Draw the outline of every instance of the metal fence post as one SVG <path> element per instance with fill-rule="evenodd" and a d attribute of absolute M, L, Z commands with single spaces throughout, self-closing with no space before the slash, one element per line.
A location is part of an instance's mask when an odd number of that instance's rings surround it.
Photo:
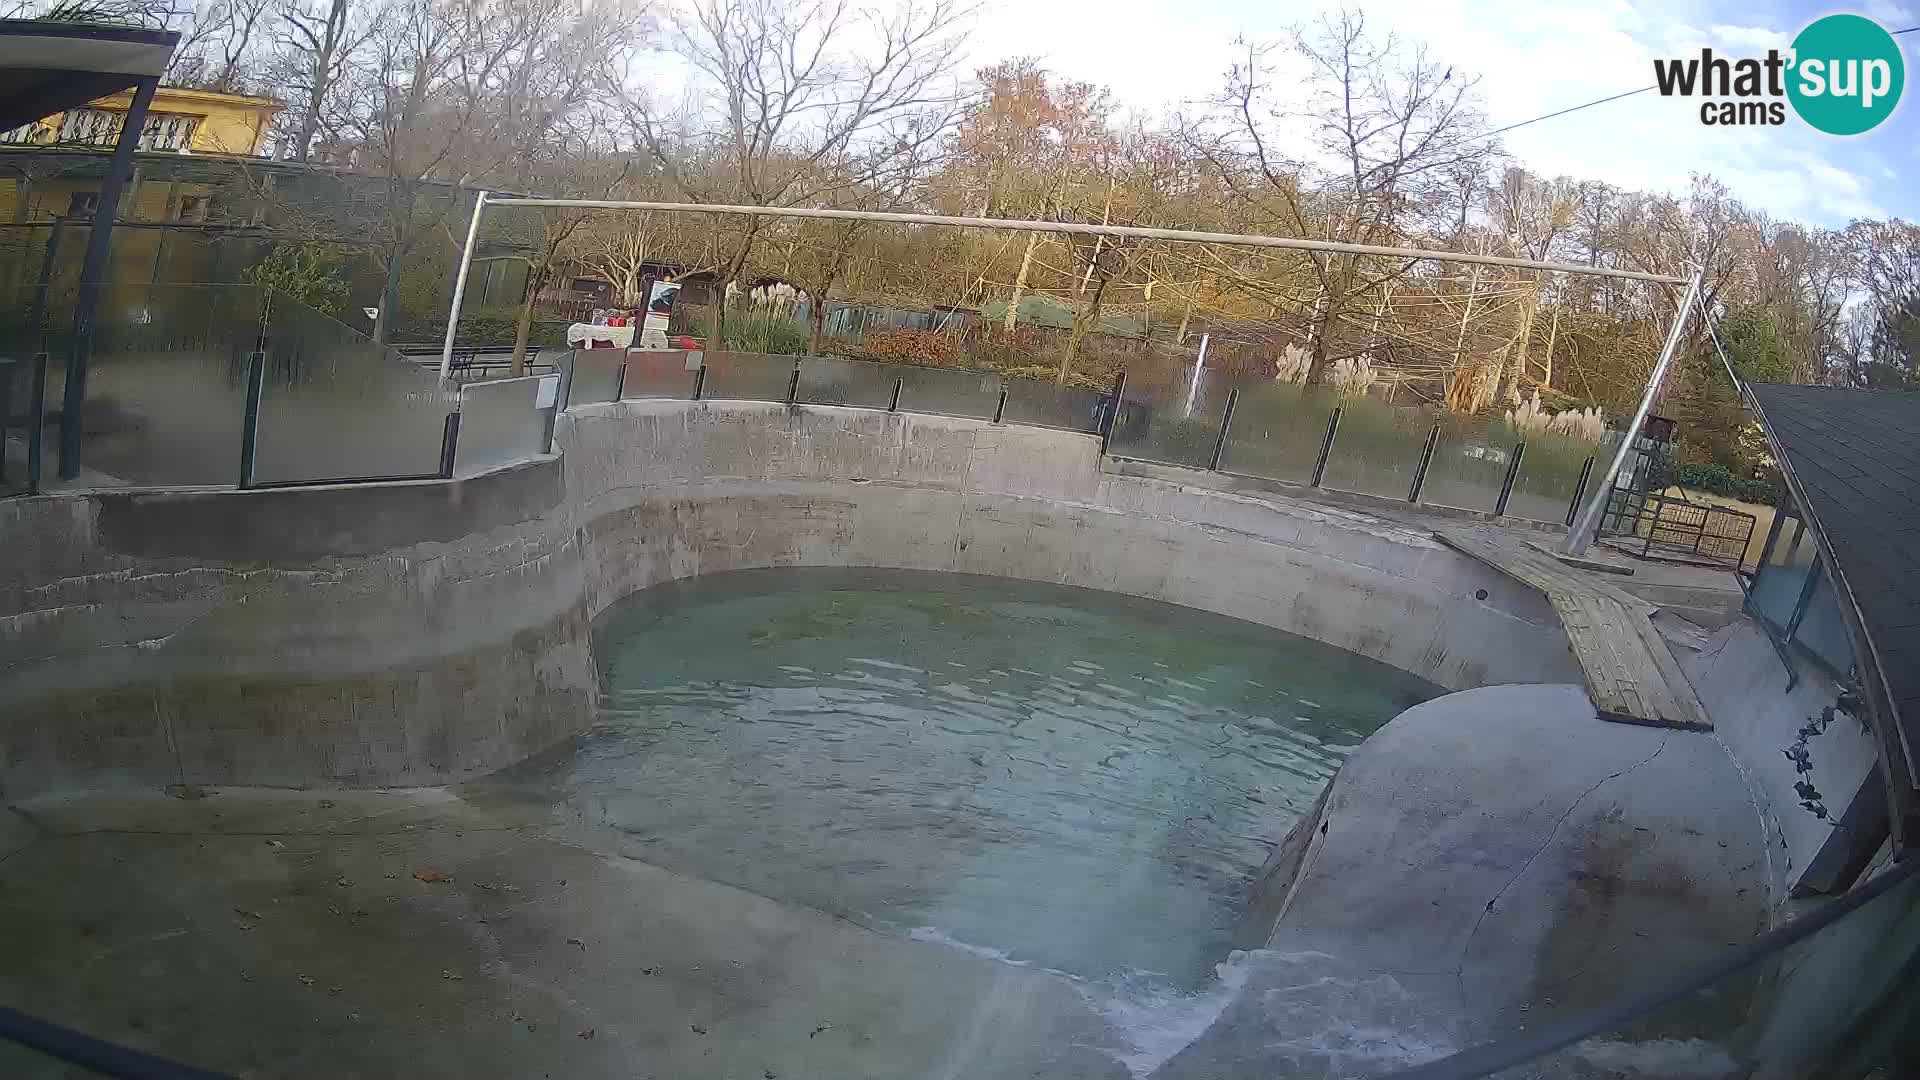
<path fill-rule="evenodd" d="M 0 483 L 6 480 L 6 435 L 12 407 L 12 385 L 14 380 L 15 362 L 10 358 L 6 358 L 4 363 L 0 363 Z"/>
<path fill-rule="evenodd" d="M 1505 475 L 1494 513 L 1496 517 L 1505 515 L 1507 507 L 1527 445 L 1523 440 L 1515 444 L 1511 460 Z"/>
<path fill-rule="evenodd" d="M 259 425 L 259 415 L 264 382 L 265 362 L 264 342 L 257 342 L 262 346 L 250 353 L 244 411 L 238 486 L 243 489 L 253 487 Z"/>
<path fill-rule="evenodd" d="M 1007 387 L 1003 384 L 998 396 L 995 412 L 992 420 L 993 424 L 1002 424 L 1008 393 Z"/>
<path fill-rule="evenodd" d="M 1407 501 L 1413 504 L 1418 504 L 1437 444 L 1442 428 L 1437 422 L 1431 429 L 1423 447 L 1411 484 Z"/>
<path fill-rule="evenodd" d="M 48 353 L 43 350 L 35 354 L 31 388 L 30 418 L 28 430 L 28 494 L 40 494 L 40 482 L 42 476 L 46 386 L 48 361 Z"/>
<path fill-rule="evenodd" d="M 1111 399 L 1106 408 L 1105 415 L 1100 418 L 1097 429 L 1100 439 L 1100 452 L 1102 456 L 1108 454 L 1108 449 L 1121 405 L 1127 381 L 1127 372 L 1123 368 L 1116 377 Z"/>
<path fill-rule="evenodd" d="M 626 357 L 623 353 L 616 372 L 616 388 L 613 402 L 623 401 L 624 391 L 624 383 L 627 367 Z"/>
<path fill-rule="evenodd" d="M 706 364 L 702 363 L 695 371 L 695 376 L 692 400 L 697 401 L 702 399 L 707 370 Z"/>
<path fill-rule="evenodd" d="M 900 400 L 902 394 L 904 381 L 904 377 L 897 377 L 894 383 L 888 408 L 888 412 L 898 412 Z"/>
<path fill-rule="evenodd" d="M 796 358 L 791 369 L 787 390 L 785 403 L 791 407 L 797 404 L 798 383 L 800 375 L 800 361 Z"/>
<path fill-rule="evenodd" d="M 1310 486 L 1317 488 L 1321 486 L 1326 465 L 1335 442 L 1337 432 L 1343 409 L 1336 405 L 1330 413 L 1327 426 L 1311 476 Z"/>
<path fill-rule="evenodd" d="M 1231 387 L 1223 412 L 1222 421 L 1211 452 L 1208 467 L 1210 471 L 1218 471 L 1237 402 L 1238 387 Z"/>
<path fill-rule="evenodd" d="M 448 412 L 444 422 L 439 475 L 440 479 L 451 479 L 454 473 L 461 414 L 457 411 Z"/>
<path fill-rule="evenodd" d="M 1595 461 L 1595 457 L 1590 455 L 1584 462 L 1571 500 L 1569 504 L 1564 523 L 1568 528 L 1572 527 L 1587 487 Z"/>

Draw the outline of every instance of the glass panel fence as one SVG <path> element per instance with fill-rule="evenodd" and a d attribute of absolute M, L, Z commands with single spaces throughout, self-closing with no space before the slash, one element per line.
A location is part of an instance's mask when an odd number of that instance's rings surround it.
<path fill-rule="evenodd" d="M 967 370 L 901 366 L 893 368 L 902 382 L 900 410 L 970 418 L 993 419 L 999 406 L 999 395 L 1004 380 L 997 373 Z"/>
<path fill-rule="evenodd" d="M 1339 398 L 1328 390 L 1263 379 L 1241 389 L 1220 464 L 1223 470 L 1257 477 L 1299 483 L 1309 483 L 1326 430 L 1328 417 Z"/>
<path fill-rule="evenodd" d="M 1812 573 L 1817 544 L 1799 518 L 1782 518 L 1779 532 L 1767 561 L 1758 568 L 1748 602 L 1753 612 L 1782 632 L 1790 621 L 1808 574 Z"/>
<path fill-rule="evenodd" d="M 1009 377 L 1005 382 L 1007 394 L 1003 422 L 1086 432 L 1097 432 L 1103 402 L 1109 394 L 1105 392 L 1060 385 L 1048 381 Z"/>
<path fill-rule="evenodd" d="M 1529 438 L 1507 509 L 1508 516 L 1564 525 L 1587 458 L 1597 457 L 1589 484 L 1597 483 L 1597 473 L 1607 465 L 1617 434 L 1597 444 L 1553 435 L 1535 435 Z M 1582 497 L 1591 496 L 1594 489 L 1590 485 Z"/>
<path fill-rule="evenodd" d="M 548 376 L 534 376 L 467 384 L 460 391 L 460 423 L 456 448 L 455 475 L 467 476 L 506 464 L 538 457 L 546 451 L 548 412 L 539 405 Z"/>
<path fill-rule="evenodd" d="M 790 355 L 709 351 L 704 354 L 706 370 L 701 393 L 702 398 L 716 400 L 748 400 L 786 402 L 796 357 Z"/>
<path fill-rule="evenodd" d="M 458 402 L 456 394 L 440 387 L 437 368 L 408 361 L 351 328 L 286 297 L 275 296 L 268 317 L 267 365 L 260 410 L 253 482 L 263 484 L 432 475 L 439 473 L 446 418 Z"/>
<path fill-rule="evenodd" d="M 892 403 L 896 380 L 901 378 L 905 369 L 898 365 L 831 357 L 811 356 L 801 359 L 797 400 L 803 403 L 852 406 L 885 409 Z"/>
<path fill-rule="evenodd" d="M 682 350 L 633 350 L 626 353 L 625 371 L 621 381 L 620 395 L 622 399 L 664 398 L 689 399 L 692 395 L 699 362 L 694 359 L 698 354 Z"/>
<path fill-rule="evenodd" d="M 1817 1080 L 1907 1076 L 1913 1060 L 1913 1019 L 1920 1014 L 1920 982 L 1911 977 L 1920 956 L 1920 878 L 1902 863 L 1855 887 L 1859 896 L 1825 901 L 1847 907 L 1812 908 L 1738 953 L 1722 949 L 1706 957 L 1646 964 L 1607 995 L 1597 995 L 1574 983 L 1534 999 L 1534 1007 L 1517 1013 L 1510 1036 L 1467 1051 L 1489 1066 L 1434 1061 L 1421 1067 L 1420 1076 L 1434 1078 L 1496 1077 L 1500 1080 L 1606 1080 L 1617 1077 L 1702 1078 L 1792 1077 Z M 1611 1012 L 1630 995 L 1644 995 L 1649 1005 L 1566 1047 L 1506 1066 L 1521 1050 L 1591 1026 L 1580 1022 L 1606 1008 Z M 1697 987 L 1671 1001 L 1658 1002 L 1667 988 Z M 1728 971 L 1743 958 L 1753 962 Z"/>
<path fill-rule="evenodd" d="M 237 484 L 239 477 L 248 360 L 260 331 L 261 293 L 249 286 L 202 285 L 108 286 L 100 295 L 79 417 L 79 461 L 65 467 L 58 457 L 65 423 L 64 395 L 69 353 L 50 358 L 47 380 L 47 421 L 43 436 L 42 488 Z"/>
<path fill-rule="evenodd" d="M 1816 582 L 1806 610 L 1794 632 L 1793 640 L 1838 672 L 1847 672 L 1853 667 L 1854 658 L 1842 616 L 1828 577 L 1823 571 Z"/>
<path fill-rule="evenodd" d="M 16 494 L 27 489 L 27 442 L 31 429 L 32 384 L 37 354 L 49 346 L 51 319 L 43 311 L 40 320 L 35 320 L 37 288 L 29 287 L 0 291 L 0 494 Z"/>
<path fill-rule="evenodd" d="M 570 406 L 597 404 L 614 400 L 622 391 L 621 369 L 625 356 L 624 350 L 615 349 L 578 349 L 562 360 L 564 401 Z"/>
<path fill-rule="evenodd" d="M 1341 402 L 1342 415 L 1325 470 L 1323 486 L 1337 490 L 1403 500 L 1407 498 L 1415 469 L 1432 425 L 1430 414 L 1414 409 L 1398 409 L 1364 396 L 1351 396 Z"/>
<path fill-rule="evenodd" d="M 1496 506 L 1517 439 L 1505 423 L 1487 423 L 1442 416 L 1440 435 L 1422 487 L 1421 503 L 1492 513 Z"/>
<path fill-rule="evenodd" d="M 1116 455 L 1163 463 L 1203 468 L 1208 466 L 1223 420 L 1232 380 L 1209 369 L 1202 372 L 1198 386 L 1173 380 L 1138 389 L 1130 378 L 1109 443 L 1109 451 Z"/>

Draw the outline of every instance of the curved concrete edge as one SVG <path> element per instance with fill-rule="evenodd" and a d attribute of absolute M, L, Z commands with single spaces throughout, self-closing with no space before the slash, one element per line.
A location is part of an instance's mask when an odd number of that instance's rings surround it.
<path fill-rule="evenodd" d="M 1339 958 L 1346 979 L 1389 978 L 1418 996 L 1462 1046 L 1605 1004 L 1749 940 L 1767 924 L 1764 836 L 1740 770 L 1711 734 L 1604 723 L 1577 685 L 1509 685 L 1456 692 L 1413 707 L 1368 738 L 1345 762 L 1316 809 L 1275 852 L 1252 905 L 1270 921 L 1248 928 L 1247 944 L 1285 955 L 1320 953 Z M 1259 1059 L 1250 1042 L 1263 1024 L 1259 993 L 1249 993 L 1189 1052 L 1211 1069 Z M 1747 1003 L 1737 988 L 1723 988 L 1725 1015 L 1690 1018 L 1717 1031 L 1732 1031 Z"/>
<path fill-rule="evenodd" d="M 559 461 L 546 459 L 463 480 L 245 492 L 97 493 L 0 502 L 0 546 L 15 556 L 0 566 L 0 788 L 10 799 L 59 788 L 220 784 L 363 786 L 439 784 L 493 771 L 587 727 L 595 688 L 580 548 L 569 522 Z"/>
<path fill-rule="evenodd" d="M 666 581 L 729 570 L 781 566 L 865 566 L 985 574 L 1121 592 L 1223 614 L 1306 636 L 1387 663 L 1450 689 L 1495 683 L 1578 680 L 1564 631 L 1545 599 L 1506 576 L 1446 548 L 1423 532 L 1349 511 L 1281 497 L 1264 498 L 1101 472 L 1097 440 L 1084 434 L 949 418 L 842 408 L 661 400 L 623 402 L 569 411 L 557 429 L 589 554 L 589 609 L 596 614 L 624 596 Z"/>
<path fill-rule="evenodd" d="M 558 455 L 469 478 L 263 491 L 95 492 L 0 502 L 0 689 L 0 792 L 12 799 L 59 788 L 173 784 L 366 787 L 447 783 L 507 765 L 586 728 L 593 715 L 592 618 L 623 596 L 664 581 L 733 569 L 792 565 L 885 567 L 985 574 L 1112 590 L 1216 612 L 1301 634 L 1388 663 L 1445 687 L 1577 678 L 1562 629 L 1540 596 L 1407 528 L 1343 509 L 1102 472 L 1097 439 L 1085 434 L 914 414 L 745 402 L 629 401 L 572 409 L 556 422 Z"/>

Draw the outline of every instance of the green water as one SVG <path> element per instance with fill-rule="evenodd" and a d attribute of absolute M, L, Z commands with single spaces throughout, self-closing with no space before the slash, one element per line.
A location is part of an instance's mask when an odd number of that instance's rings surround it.
<path fill-rule="evenodd" d="M 620 605 L 595 636 L 604 694 L 601 723 L 556 776 L 590 826 L 613 830 L 624 854 L 893 932 L 953 943 L 1082 977 L 1148 971 L 1190 985 L 1228 952 L 1256 870 L 1346 756 L 1370 731 L 1439 689 L 1385 665 L 1302 638 L 1178 607 L 1072 588 L 954 575 L 788 569 L 727 574 L 647 591 Z"/>

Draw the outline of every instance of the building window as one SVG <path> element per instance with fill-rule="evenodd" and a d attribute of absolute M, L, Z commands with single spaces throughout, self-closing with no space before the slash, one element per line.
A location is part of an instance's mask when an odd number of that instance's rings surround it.
<path fill-rule="evenodd" d="M 98 192 L 72 192 L 69 197 L 69 202 L 65 216 L 69 218 L 92 218 L 98 210 Z"/>
<path fill-rule="evenodd" d="M 204 223 L 208 220 L 212 195 L 182 195 L 176 219 L 181 222 Z"/>
<path fill-rule="evenodd" d="M 62 144 L 98 147 L 112 147 L 117 142 L 126 112 L 100 109 L 74 109 L 63 114 L 57 139 Z M 190 149 L 193 134 L 202 117 L 173 113 L 149 113 L 140 139 L 140 150 L 180 151 Z"/>

